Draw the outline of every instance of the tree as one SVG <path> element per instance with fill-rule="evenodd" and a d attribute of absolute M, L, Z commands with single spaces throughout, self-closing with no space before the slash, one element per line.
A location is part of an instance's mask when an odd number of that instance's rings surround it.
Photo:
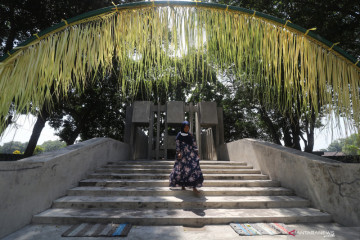
<path fill-rule="evenodd" d="M 27 142 L 23 143 L 16 141 L 14 142 L 9 142 L 5 143 L 1 146 L 0 147 L 0 153 L 9 154 L 11 154 L 18 150 L 17 154 L 23 154 L 28 144 Z M 62 148 L 66 146 L 66 144 L 60 141 L 56 140 L 57 141 L 53 141 L 49 140 L 51 141 L 46 141 L 41 145 L 37 145 L 35 148 L 34 153 L 35 155 L 43 152 L 47 152 L 57 150 Z"/>
<path fill-rule="evenodd" d="M 75 0 L 71 1 L 63 0 L 56 1 L 44 0 L 30 0 L 26 1 L 16 0 L 3 0 L 0 4 L 0 30 L 0 55 L 2 55 L 13 48 L 17 45 L 41 30 L 43 30 L 61 21 L 61 19 L 67 19 L 89 11 L 113 5 L 111 3 L 120 4 L 130 2 L 135 2 L 139 0 L 89 0 Z"/>
<path fill-rule="evenodd" d="M 50 141 L 46 141 L 41 145 L 40 145 L 44 150 L 44 152 L 48 152 L 58 150 L 66 146 L 66 144 L 64 142 L 56 140 L 54 141 L 48 140 Z"/>
<path fill-rule="evenodd" d="M 352 135 L 345 139 L 344 140 L 344 145 L 342 148 L 342 150 L 345 154 L 350 155 L 360 155 L 360 134 L 352 134 Z"/>
<path fill-rule="evenodd" d="M 348 0 L 339 2 L 334 0 L 326 1 L 305 1 L 287 0 L 283 1 L 253 0 L 241 0 L 237 1 L 227 0 L 220 0 L 215 2 L 247 8 L 262 12 L 284 19 L 289 19 L 294 23 L 306 28 L 317 27 L 317 33 L 329 40 L 335 42 L 340 42 L 343 49 L 355 56 L 360 57 L 360 3 Z M 259 112 L 262 120 L 270 131 L 273 142 L 279 143 L 282 135 L 285 146 L 292 147 L 300 150 L 300 141 L 302 140 L 305 145 L 305 151 L 312 152 L 314 141 L 314 128 L 320 126 L 321 111 L 318 118 L 315 119 L 314 109 L 309 108 L 307 114 L 303 114 L 299 116 L 287 112 L 277 111 L 275 103 L 270 106 L 265 106 L 264 102 L 260 102 Z M 293 109 L 299 111 L 298 106 L 293 105 Z M 324 107 L 318 101 L 319 109 Z M 301 99 L 303 96 L 292 96 Z M 265 91 L 258 90 L 260 93 Z"/>
<path fill-rule="evenodd" d="M 41 30 L 45 29 L 61 21 L 61 19 L 65 19 L 76 16 L 82 13 L 108 6 L 113 2 L 109 0 L 78 0 L 69 2 L 64 0 L 56 1 L 50 1 L 32 0 L 28 1 L 10 0 L 4 0 L 0 5 L 0 15 L 4 16 L 0 21 L 0 56 L 6 53 L 17 45 Z M 38 118 L 34 127 L 32 136 L 30 137 L 29 144 L 25 152 L 25 156 L 31 156 L 35 150 L 38 139 L 50 113 L 43 107 L 38 113 Z M 12 115 L 10 112 L 8 116 L 0 116 L 0 119 L 6 119 L 5 127 L 0 126 L 0 130 L 5 130 L 7 126 L 11 123 Z M 124 1 L 118 0 L 114 2 L 118 4 L 126 2 L 136 2 L 132 0 Z"/>
<path fill-rule="evenodd" d="M 345 139 L 339 139 L 334 141 L 327 147 L 329 148 L 325 149 L 325 151 L 334 152 L 342 152 L 342 149 L 345 144 Z"/>
<path fill-rule="evenodd" d="M 0 153 L 11 154 L 15 151 L 17 150 L 21 152 L 25 152 L 24 151 L 26 147 L 27 143 L 23 143 L 16 141 L 12 142 L 9 142 L 5 143 L 1 146 L 0 147 Z"/>
<path fill-rule="evenodd" d="M 95 137 L 110 137 L 118 140 L 122 140 L 125 120 L 125 114 L 126 106 L 129 102 L 122 95 L 122 93 L 118 86 L 118 82 L 114 75 L 105 75 L 104 80 L 100 75 L 92 82 L 87 85 L 82 94 L 70 88 L 66 101 L 62 102 L 58 102 L 55 106 L 55 110 L 51 115 L 49 119 L 49 124 L 59 132 L 55 133 L 68 145 L 73 144 L 80 134 L 82 140 L 89 139 Z"/>
<path fill-rule="evenodd" d="M 333 42 L 340 42 L 342 48 L 354 56 L 360 57 L 360 5 L 359 1 L 347 0 L 340 1 L 332 0 L 323 1 L 303 0 L 284 0 L 280 1 L 276 0 L 207 0 L 208 1 L 251 9 L 271 15 L 283 19 L 287 19 L 307 29 L 315 27 L 317 28 L 316 32 L 325 38 Z"/>
<path fill-rule="evenodd" d="M 336 152 L 342 152 L 346 154 L 347 155 L 360 155 L 360 134 L 353 134 L 348 137 L 339 139 L 332 142 L 325 151 Z"/>
<path fill-rule="evenodd" d="M 29 141 L 26 149 L 25 150 L 24 155 L 25 157 L 29 157 L 33 155 L 37 145 L 38 140 L 42 131 L 45 126 L 45 124 L 49 115 L 49 111 L 45 108 L 47 107 L 43 107 L 43 108 L 39 114 L 36 122 L 33 129 L 32 134 Z"/>
<path fill-rule="evenodd" d="M 305 150 L 311 152 L 314 141 L 314 129 L 319 123 L 318 119 L 314 119 L 314 110 L 310 108 L 306 114 L 290 118 L 292 112 L 282 112 L 259 98 L 254 98 L 254 92 L 261 92 L 261 88 L 257 89 L 252 88 L 242 81 L 242 85 L 234 87 L 234 92 L 226 93 L 217 82 L 215 85 L 196 86 L 192 99 L 212 99 L 223 103 L 225 119 L 230 126 L 226 138 L 232 140 L 243 137 L 263 137 L 280 144 L 282 139 L 286 145 L 300 150 L 300 141 L 305 142 Z M 318 26 L 318 32 L 330 40 L 335 42 L 340 39 L 342 46 L 351 53 L 359 53 L 359 3 L 347 0 L 340 3 L 332 0 L 324 2 L 318 1 L 295 1 L 291 0 L 281 1 L 244 1 L 219 1 L 218 2 L 250 8 L 283 18 L 286 18 L 307 28 Z M 80 97 L 78 92 L 69 93 L 69 100 L 66 106 L 59 107 L 58 120 L 54 120 L 54 126 L 58 126 L 59 134 L 68 144 L 72 144 L 80 134 L 82 140 L 97 136 L 110 136 L 120 140 L 123 125 L 125 101 L 113 101 L 117 97 L 128 98 L 128 94 L 122 95 L 118 92 L 107 89 L 97 81 L 88 92 Z M 74 1 L 70 4 L 66 1 L 58 1 L 54 3 L 50 1 L 11 1 L 7 0 L 0 4 L 0 12 L 4 11 L 4 24 L 0 26 L 0 39 L 2 43 L 0 50 L 5 52 L 20 41 L 64 18 L 71 17 L 92 9 L 110 5 L 110 1 Z M 136 97 L 130 99 L 140 99 L 145 96 L 155 101 L 163 102 L 167 99 L 185 99 L 186 90 L 180 90 L 170 84 L 167 86 L 153 86 L 153 94 L 142 90 L 142 84 Z M 34 135 L 29 142 L 29 153 L 35 146 L 43 125 L 47 122 L 46 113 L 39 115 L 38 123 L 34 129 Z M 219 96 L 211 96 L 212 87 L 228 96 L 223 99 Z M 176 89 L 166 94 L 162 91 L 164 87 Z M 180 76 L 180 80 L 186 80 L 186 76 Z M 303 96 L 291 96 L 295 99 Z M 99 105 L 104 109 L 95 109 Z M 66 120 L 60 123 L 65 115 Z M 39 8 L 44 11 L 36 12 Z M 205 80 L 204 75 L 199 78 Z M 294 104 L 293 109 L 298 110 Z M 110 76 L 104 76 L 105 80 Z M 115 128 L 110 126 L 120 126 Z"/>

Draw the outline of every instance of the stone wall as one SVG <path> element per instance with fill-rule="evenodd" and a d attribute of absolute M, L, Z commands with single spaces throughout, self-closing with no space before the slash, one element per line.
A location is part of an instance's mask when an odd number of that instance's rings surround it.
<path fill-rule="evenodd" d="M 220 159 L 224 160 L 239 161 L 244 161 L 261 170 L 263 174 L 269 175 L 271 179 L 279 181 L 283 187 L 293 189 L 297 195 L 310 200 L 313 207 L 327 212 L 333 215 L 333 220 L 346 226 L 360 226 L 360 164 L 344 163 L 307 153 L 273 144 L 252 139 L 243 139 L 238 141 L 225 144 L 220 147 Z"/>
<path fill-rule="evenodd" d="M 14 162 L 0 162 L 0 238 L 17 230 L 30 223 L 33 215 L 37 214 L 51 207 L 53 201 L 58 198 L 65 195 L 68 189 L 78 186 L 79 181 L 86 178 L 89 173 L 110 161 L 114 161 L 129 160 L 129 145 L 107 138 L 93 139 L 52 152 L 45 153 L 35 156 Z"/>

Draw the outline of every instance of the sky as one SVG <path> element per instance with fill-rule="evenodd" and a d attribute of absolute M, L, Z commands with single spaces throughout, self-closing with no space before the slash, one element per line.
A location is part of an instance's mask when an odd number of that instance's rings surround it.
<path fill-rule="evenodd" d="M 13 124 L 6 129 L 3 135 L 0 139 L 0 145 L 2 145 L 7 142 L 14 141 L 24 142 L 28 142 L 32 133 L 33 127 L 36 121 L 35 117 L 31 115 L 27 116 L 25 115 L 21 115 L 16 123 L 17 124 Z M 55 136 L 55 130 L 48 125 L 48 123 L 47 122 L 44 128 L 41 133 L 40 137 L 38 141 L 38 145 L 40 145 L 44 142 L 50 140 L 59 140 L 59 137 Z"/>
<path fill-rule="evenodd" d="M 7 128 L 0 140 L 0 145 L 3 145 L 4 143 L 12 141 L 28 142 L 30 138 L 32 131 L 34 125 L 37 119 L 31 115 L 27 116 L 25 115 L 21 115 L 16 123 L 16 126 L 13 125 Z M 333 141 L 337 139 L 346 137 L 345 129 L 343 125 L 340 126 L 339 131 L 331 131 L 331 127 L 328 123 L 324 128 L 315 130 L 315 138 L 314 151 L 327 148 L 329 144 Z M 55 130 L 46 123 L 46 124 L 39 138 L 38 145 L 40 145 L 44 142 L 50 140 L 59 140 L 59 137 L 55 135 Z M 325 125 L 326 123 L 323 121 Z"/>

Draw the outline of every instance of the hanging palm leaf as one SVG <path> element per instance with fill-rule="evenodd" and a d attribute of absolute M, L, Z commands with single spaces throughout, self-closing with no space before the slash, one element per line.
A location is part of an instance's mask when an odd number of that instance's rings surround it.
<path fill-rule="evenodd" d="M 202 69 L 202 76 L 206 76 L 205 64 L 215 67 L 219 71 L 224 71 L 229 68 L 242 80 L 250 81 L 266 90 L 259 95 L 270 105 L 277 105 L 280 110 L 297 114 L 305 113 L 311 109 L 318 115 L 319 106 L 326 106 L 328 113 L 335 112 L 337 117 L 341 114 L 354 121 L 351 126 L 360 126 L 360 101 L 359 97 L 360 63 L 332 43 L 311 32 L 291 23 L 264 14 L 241 8 L 215 4 L 188 2 L 165 2 L 147 2 L 119 5 L 87 13 L 60 23 L 34 36 L 2 57 L 0 64 L 0 116 L 6 116 L 11 105 L 14 104 L 17 112 L 34 111 L 45 104 L 51 107 L 52 95 L 65 97 L 69 89 L 75 87 L 80 91 L 92 76 L 101 69 L 103 75 L 113 69 L 113 59 L 117 59 L 120 87 L 135 94 L 141 82 L 150 89 L 155 85 L 163 84 L 167 87 L 170 80 L 177 81 L 172 77 L 175 73 L 187 77 L 188 81 L 198 81 L 197 69 Z M 0 133 L 4 126 L 5 118 L 1 118 Z M 294 105 L 299 106 L 300 112 L 292 111 Z M 148 76 L 153 76 L 150 82 Z"/>

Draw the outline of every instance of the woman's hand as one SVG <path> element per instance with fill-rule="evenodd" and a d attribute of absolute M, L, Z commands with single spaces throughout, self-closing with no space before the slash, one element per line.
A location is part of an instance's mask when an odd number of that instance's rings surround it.
<path fill-rule="evenodd" d="M 181 153 L 178 153 L 177 156 L 178 159 L 181 159 L 182 156 Z"/>

